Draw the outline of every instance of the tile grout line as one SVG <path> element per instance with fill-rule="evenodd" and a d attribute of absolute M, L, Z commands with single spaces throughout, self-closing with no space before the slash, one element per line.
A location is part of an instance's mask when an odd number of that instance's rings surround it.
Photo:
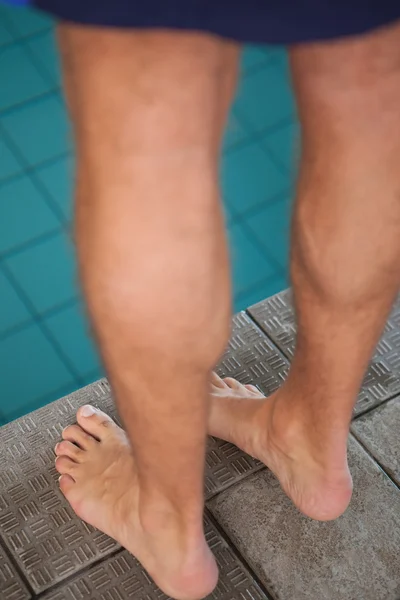
<path fill-rule="evenodd" d="M 274 53 L 271 54 L 271 50 L 265 49 L 265 56 L 264 60 L 260 62 L 246 68 L 240 68 L 239 79 L 243 81 L 248 77 L 258 73 L 268 67 L 274 64 L 278 64 L 278 60 Z M 246 44 L 242 53 L 241 60 L 242 62 L 244 54 L 243 53 L 246 49 Z M 254 44 L 248 44 L 247 47 L 252 47 Z"/>
<path fill-rule="evenodd" d="M 42 597 L 50 592 L 56 591 L 71 582 L 77 577 L 81 576 L 88 572 L 91 569 L 96 567 L 102 563 L 123 553 L 125 549 L 123 547 L 119 547 L 119 548 L 108 554 L 99 558 L 91 563 L 86 565 L 85 567 L 68 576 L 64 579 L 55 583 L 49 587 L 35 595 L 32 600 L 40 600 Z"/>
<path fill-rule="evenodd" d="M 73 153 L 70 149 L 65 151 L 57 154 L 50 158 L 42 160 L 26 167 L 24 167 L 19 163 L 20 170 L 18 171 L 2 177 L 0 177 L 0 189 L 4 186 L 13 182 L 17 180 L 23 176 L 23 175 L 27 175 L 33 171 L 39 171 L 46 168 L 53 166 L 65 159 L 73 157 Z M 12 149 L 8 147 L 8 142 L 3 136 L 3 140 L 7 147 L 9 151 L 13 153 Z"/>
<path fill-rule="evenodd" d="M 288 170 L 285 166 L 268 147 L 265 147 L 262 143 L 262 138 L 266 135 L 270 135 L 275 131 L 277 131 L 285 126 L 297 121 L 296 114 L 285 118 L 271 126 L 258 131 L 253 128 L 238 107 L 235 108 L 235 113 L 240 123 L 244 128 L 245 130 L 249 132 L 259 148 L 261 150 L 268 156 L 274 165 L 282 175 L 288 176 Z M 278 125 L 278 123 L 282 123 L 282 125 Z"/>
<path fill-rule="evenodd" d="M 248 135 L 249 136 L 245 138 L 229 145 L 224 149 L 222 147 L 222 154 L 228 155 L 237 150 L 242 149 L 255 142 L 263 152 L 269 156 L 270 150 L 267 151 L 261 144 L 263 138 L 273 134 L 295 122 L 293 117 L 287 117 L 278 121 L 272 125 L 261 129 L 257 131 L 250 127 L 249 127 L 248 123 L 242 116 L 241 111 L 234 107 L 233 113 Z M 279 170 L 284 169 L 284 175 L 288 175 L 288 169 L 282 165 Z"/>
<path fill-rule="evenodd" d="M 33 169 L 28 175 L 32 182 L 34 186 L 39 192 L 44 200 L 46 204 L 53 213 L 57 219 L 58 219 L 63 230 L 67 232 L 69 231 L 69 224 L 66 220 L 63 212 L 53 197 L 48 191 L 44 185 L 37 177 L 36 173 Z"/>
<path fill-rule="evenodd" d="M 23 570 L 19 565 L 15 559 L 12 553 L 6 544 L 4 539 L 2 535 L 0 535 L 0 548 L 1 548 L 12 565 L 23 584 L 31 596 L 31 600 L 34 600 L 35 594 L 33 589 L 30 583 Z"/>
<path fill-rule="evenodd" d="M 275 273 L 265 278 L 261 281 L 256 283 L 249 286 L 242 292 L 238 293 L 234 299 L 235 301 L 239 301 L 243 298 L 244 300 L 249 294 L 256 293 L 259 291 L 261 292 L 266 284 L 269 284 L 274 282 L 282 276 L 285 277 L 286 273 L 285 269 L 280 269 L 278 273 Z M 247 306 L 246 308 L 240 310 L 247 310 Z M 261 301 L 264 299 L 262 298 L 259 300 Z"/>
<path fill-rule="evenodd" d="M 32 317 L 30 317 L 4 330 L 0 332 L 0 343 L 17 334 L 23 331 L 31 326 L 34 321 L 33 321 Z"/>
<path fill-rule="evenodd" d="M 205 510 L 205 514 L 222 538 L 236 557 L 244 566 L 252 578 L 254 583 L 256 583 L 259 588 L 264 594 L 268 600 L 279 600 L 278 597 L 271 593 L 266 586 L 255 572 L 245 557 L 242 555 L 225 530 L 214 516 L 210 509 L 206 505 Z"/>
<path fill-rule="evenodd" d="M 45 320 L 58 316 L 58 315 L 80 303 L 80 298 L 77 296 L 56 305 L 38 314 L 38 319 Z M 36 323 L 32 317 L 20 322 L 13 326 L 0 332 L 0 342 L 1 342 L 26 329 L 32 325 L 32 323 Z M 3 272 L 1 262 L 0 264 L 0 272 Z"/>
<path fill-rule="evenodd" d="M 44 408 L 48 405 L 87 386 L 79 383 L 80 387 L 77 387 L 76 381 L 70 384 L 64 384 L 63 386 L 53 389 L 52 391 L 40 396 L 38 396 L 33 400 L 34 404 L 32 407 L 30 404 L 26 405 L 21 411 L 14 411 L 3 416 L 4 426 L 19 419 L 27 416 L 31 413 Z"/>
<path fill-rule="evenodd" d="M 359 439 L 358 435 L 355 434 L 354 431 L 351 431 L 350 434 L 363 450 L 380 470 L 386 477 L 395 487 L 396 489 L 400 491 L 400 486 L 390 474 L 388 473 L 383 465 L 377 457 L 375 457 L 365 444 Z"/>
<path fill-rule="evenodd" d="M 50 230 L 31 239 L 8 250 L 1 252 L 0 257 L 0 264 L 5 263 L 8 259 L 12 258 L 45 242 L 51 240 L 55 238 L 62 233 L 65 233 L 61 225 L 58 227 Z"/>
<path fill-rule="evenodd" d="M 247 221 L 247 219 L 257 215 L 260 212 L 270 206 L 274 206 L 284 201 L 290 191 L 291 190 L 287 189 L 276 194 L 271 198 L 271 202 L 261 202 L 254 206 L 240 213 L 229 207 L 231 219 L 228 228 L 232 226 L 241 226 L 246 239 L 260 252 L 264 258 L 268 260 L 279 273 L 285 273 L 285 267 L 278 262 L 266 249 L 253 233 Z M 263 280 L 270 278 L 268 277 L 264 277 Z"/>
<path fill-rule="evenodd" d="M 269 206 L 274 206 L 279 203 L 284 201 L 291 192 L 290 188 L 286 188 L 281 191 L 268 198 L 264 199 L 253 206 L 244 210 L 243 212 L 239 212 L 233 207 L 229 207 L 230 225 L 240 223 L 240 222 L 257 215 L 261 211 Z M 226 198 L 226 204 L 228 204 L 228 198 Z"/>
<path fill-rule="evenodd" d="M 359 418 L 363 417 L 369 414 L 382 406 L 384 406 L 391 401 L 397 398 L 400 398 L 400 394 L 399 389 L 398 391 L 393 393 L 394 394 L 389 395 L 389 397 L 370 407 L 359 413 L 352 418 L 352 422 L 356 422 Z"/>
<path fill-rule="evenodd" d="M 29 298 L 9 269 L 4 263 L 2 267 L 3 272 L 9 282 L 14 288 L 21 301 L 22 301 L 30 314 L 31 314 L 34 321 L 39 327 L 42 333 L 53 348 L 53 349 L 78 385 L 81 385 L 83 381 L 81 377 L 65 354 L 59 343 L 55 339 L 42 319 Z"/>
<path fill-rule="evenodd" d="M 21 45 L 23 48 L 25 53 L 29 58 L 32 63 L 43 78 L 48 84 L 52 86 L 56 85 L 61 90 L 60 82 L 54 80 L 50 72 L 42 61 L 36 57 L 36 56 L 29 46 L 29 43 L 25 40 L 21 40 Z M 59 57 L 58 47 L 57 45 L 57 54 Z M 53 31 L 51 27 L 49 31 Z M 58 70 L 62 73 L 61 69 Z"/>
<path fill-rule="evenodd" d="M 34 41 L 47 34 L 54 29 L 54 25 L 49 25 L 45 28 L 41 30 L 31 33 L 24 34 L 20 34 L 14 29 L 9 29 L 10 22 L 5 15 L 5 28 L 7 32 L 11 35 L 13 39 L 11 41 L 5 42 L 0 45 L 0 52 L 7 49 L 12 46 L 17 45 L 21 46 L 22 44 L 27 42 Z M 0 18 L 4 18 L 4 15 L 0 14 Z M 14 37 L 14 33 L 18 37 Z"/>
<path fill-rule="evenodd" d="M 238 213 L 239 219 L 242 218 L 247 219 L 257 215 L 260 212 L 270 206 L 274 206 L 283 203 L 287 198 L 287 197 L 292 191 L 291 187 L 287 187 L 278 192 L 271 196 L 269 196 L 262 201 L 257 203 L 249 208 L 242 212 Z"/>
<path fill-rule="evenodd" d="M 30 170 L 28 174 L 29 179 L 40 195 L 47 206 L 56 218 L 64 230 L 67 230 L 67 224 L 61 209 L 49 193 L 45 187 L 37 178 L 34 170 Z M 28 165 L 28 164 L 20 151 L 19 147 L 17 146 L 4 128 L 0 122 L 0 132 L 3 138 L 16 157 L 20 165 L 25 169 Z"/>
<path fill-rule="evenodd" d="M 6 117 L 22 109 L 27 106 L 37 103 L 50 97 L 60 92 L 61 89 L 59 85 L 55 85 L 54 87 L 46 91 L 30 97 L 26 99 L 22 100 L 4 108 L 0 109 L 0 118 Z"/>
<path fill-rule="evenodd" d="M 278 262 L 271 254 L 267 252 L 266 248 L 264 246 L 253 233 L 251 228 L 245 220 L 240 224 L 245 235 L 249 242 L 261 252 L 264 258 L 268 260 L 276 270 L 281 271 L 285 271 L 285 267 Z"/>
<path fill-rule="evenodd" d="M 32 33 L 24 34 L 20 34 L 18 30 L 14 25 L 12 21 L 7 14 L 9 9 L 6 10 L 3 5 L 0 15 L 4 20 L 6 29 L 13 38 L 13 43 L 19 43 L 21 40 L 31 36 L 36 36 L 42 34 L 51 29 L 55 27 L 55 23 L 53 19 L 49 19 L 50 23 L 39 30 Z M 14 12 L 22 9 L 18 9 L 13 8 L 12 11 Z M 21 10 L 26 13 L 26 8 Z M 4 45 L 7 46 L 8 42 Z"/>
<path fill-rule="evenodd" d="M 206 503 L 211 501 L 218 497 L 220 494 L 225 492 L 233 487 L 237 484 L 240 484 L 248 478 L 255 474 L 268 468 L 265 464 L 261 463 L 256 467 L 251 472 L 243 474 L 240 478 L 230 483 L 221 486 L 221 488 L 216 491 L 212 492 L 208 495 L 205 496 L 205 501 Z M 247 453 L 243 452 L 245 455 Z"/>

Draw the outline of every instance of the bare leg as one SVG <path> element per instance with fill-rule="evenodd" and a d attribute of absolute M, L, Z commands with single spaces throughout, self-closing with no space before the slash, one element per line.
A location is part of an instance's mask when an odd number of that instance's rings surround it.
<path fill-rule="evenodd" d="M 217 567 L 204 538 L 202 522 L 204 453 L 209 407 L 209 374 L 227 342 L 230 324 L 230 297 L 227 254 L 218 195 L 217 158 L 226 112 L 234 87 L 238 48 L 207 35 L 165 32 L 125 32 L 64 25 L 60 32 L 68 98 L 74 122 L 78 155 L 77 238 L 82 283 L 103 357 L 134 454 L 124 434 L 102 412 L 88 416 L 79 410 L 78 425 L 66 430 L 56 450 L 61 489 L 79 516 L 108 533 L 137 556 L 166 594 L 180 598 L 200 598 L 212 591 L 217 579 Z"/>
<path fill-rule="evenodd" d="M 332 43 L 295 47 L 291 53 L 292 65 L 303 130 L 303 148 L 292 241 L 292 275 L 298 319 L 297 347 L 289 378 L 283 388 L 269 400 L 256 399 L 254 393 L 236 385 L 234 396 L 216 380 L 210 430 L 212 434 L 234 442 L 265 462 L 279 478 L 284 489 L 302 511 L 313 518 L 327 520 L 339 516 L 346 508 L 351 496 L 352 482 L 348 471 L 346 447 L 351 414 L 364 373 L 400 283 L 400 27 L 396 26 L 364 37 Z M 249 402 L 239 401 L 246 396 Z"/>

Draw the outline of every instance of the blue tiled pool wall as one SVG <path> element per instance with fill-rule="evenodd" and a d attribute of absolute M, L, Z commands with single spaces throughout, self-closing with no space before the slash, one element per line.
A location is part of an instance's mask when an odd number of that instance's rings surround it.
<path fill-rule="evenodd" d="M 70 234 L 74 161 L 69 135 L 69 124 L 60 87 L 60 72 L 52 20 L 45 15 L 29 10 L 0 6 L 0 197 L 0 423 L 13 419 L 99 377 L 103 373 L 89 331 L 76 282 L 74 251 Z M 243 54 L 241 79 L 224 140 L 221 167 L 221 181 L 231 248 L 235 311 L 243 308 L 286 287 L 288 283 L 288 238 L 294 167 L 292 147 L 298 129 L 289 79 L 286 53 L 283 48 L 247 47 Z"/>

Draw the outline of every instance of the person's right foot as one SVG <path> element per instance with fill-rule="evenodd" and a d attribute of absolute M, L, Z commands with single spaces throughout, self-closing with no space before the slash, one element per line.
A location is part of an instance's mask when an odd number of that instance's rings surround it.
<path fill-rule="evenodd" d="M 223 380 L 217 375 L 213 374 L 211 384 L 211 407 L 209 425 L 209 433 L 232 443 L 263 463 L 277 476 L 283 489 L 302 513 L 314 519 L 324 521 L 336 519 L 346 510 L 352 496 L 352 481 L 347 465 L 346 446 L 341 439 L 346 439 L 346 435 L 335 436 L 330 441 L 336 446 L 329 451 L 330 457 L 313 444 L 312 431 L 305 431 L 289 413 L 283 411 L 285 389 L 280 390 L 270 398 L 266 398 L 256 387 L 242 384 L 231 378 Z M 323 445 L 328 446 L 328 439 Z"/>
<path fill-rule="evenodd" d="M 158 504 L 156 514 L 147 514 L 146 520 L 150 525 L 145 527 L 139 513 L 139 490 L 134 461 L 126 434 L 105 414 L 88 406 L 79 410 L 77 416 L 78 424 L 66 428 L 63 432 L 63 440 L 56 447 L 56 467 L 60 475 L 60 488 L 73 509 L 80 518 L 109 535 L 134 554 L 165 593 L 180 600 L 198 600 L 211 593 L 217 583 L 218 572 L 214 557 L 206 543 L 200 523 L 195 532 L 183 524 L 173 510 L 165 510 L 165 506 Z"/>

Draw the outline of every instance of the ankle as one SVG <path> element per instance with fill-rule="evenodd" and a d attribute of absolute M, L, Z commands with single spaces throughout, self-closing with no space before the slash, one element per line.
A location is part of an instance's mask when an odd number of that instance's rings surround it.
<path fill-rule="evenodd" d="M 139 517 L 144 532 L 150 535 L 159 535 L 161 531 L 167 532 L 169 530 L 179 532 L 182 537 L 196 537 L 203 534 L 202 511 L 202 507 L 190 507 L 188 502 L 179 505 L 176 501 L 172 501 L 165 496 L 160 494 L 150 494 L 142 493 L 140 497 L 139 506 Z"/>
<path fill-rule="evenodd" d="M 347 454 L 347 441 L 349 430 L 349 419 L 344 416 L 332 415 L 309 402 L 309 398 L 303 398 L 298 389 L 295 395 L 285 386 L 273 397 L 273 406 L 270 415 L 267 433 L 270 440 L 289 456 L 298 456 L 300 452 L 313 458 L 319 464 L 332 467 L 336 464 L 342 466 Z"/>

